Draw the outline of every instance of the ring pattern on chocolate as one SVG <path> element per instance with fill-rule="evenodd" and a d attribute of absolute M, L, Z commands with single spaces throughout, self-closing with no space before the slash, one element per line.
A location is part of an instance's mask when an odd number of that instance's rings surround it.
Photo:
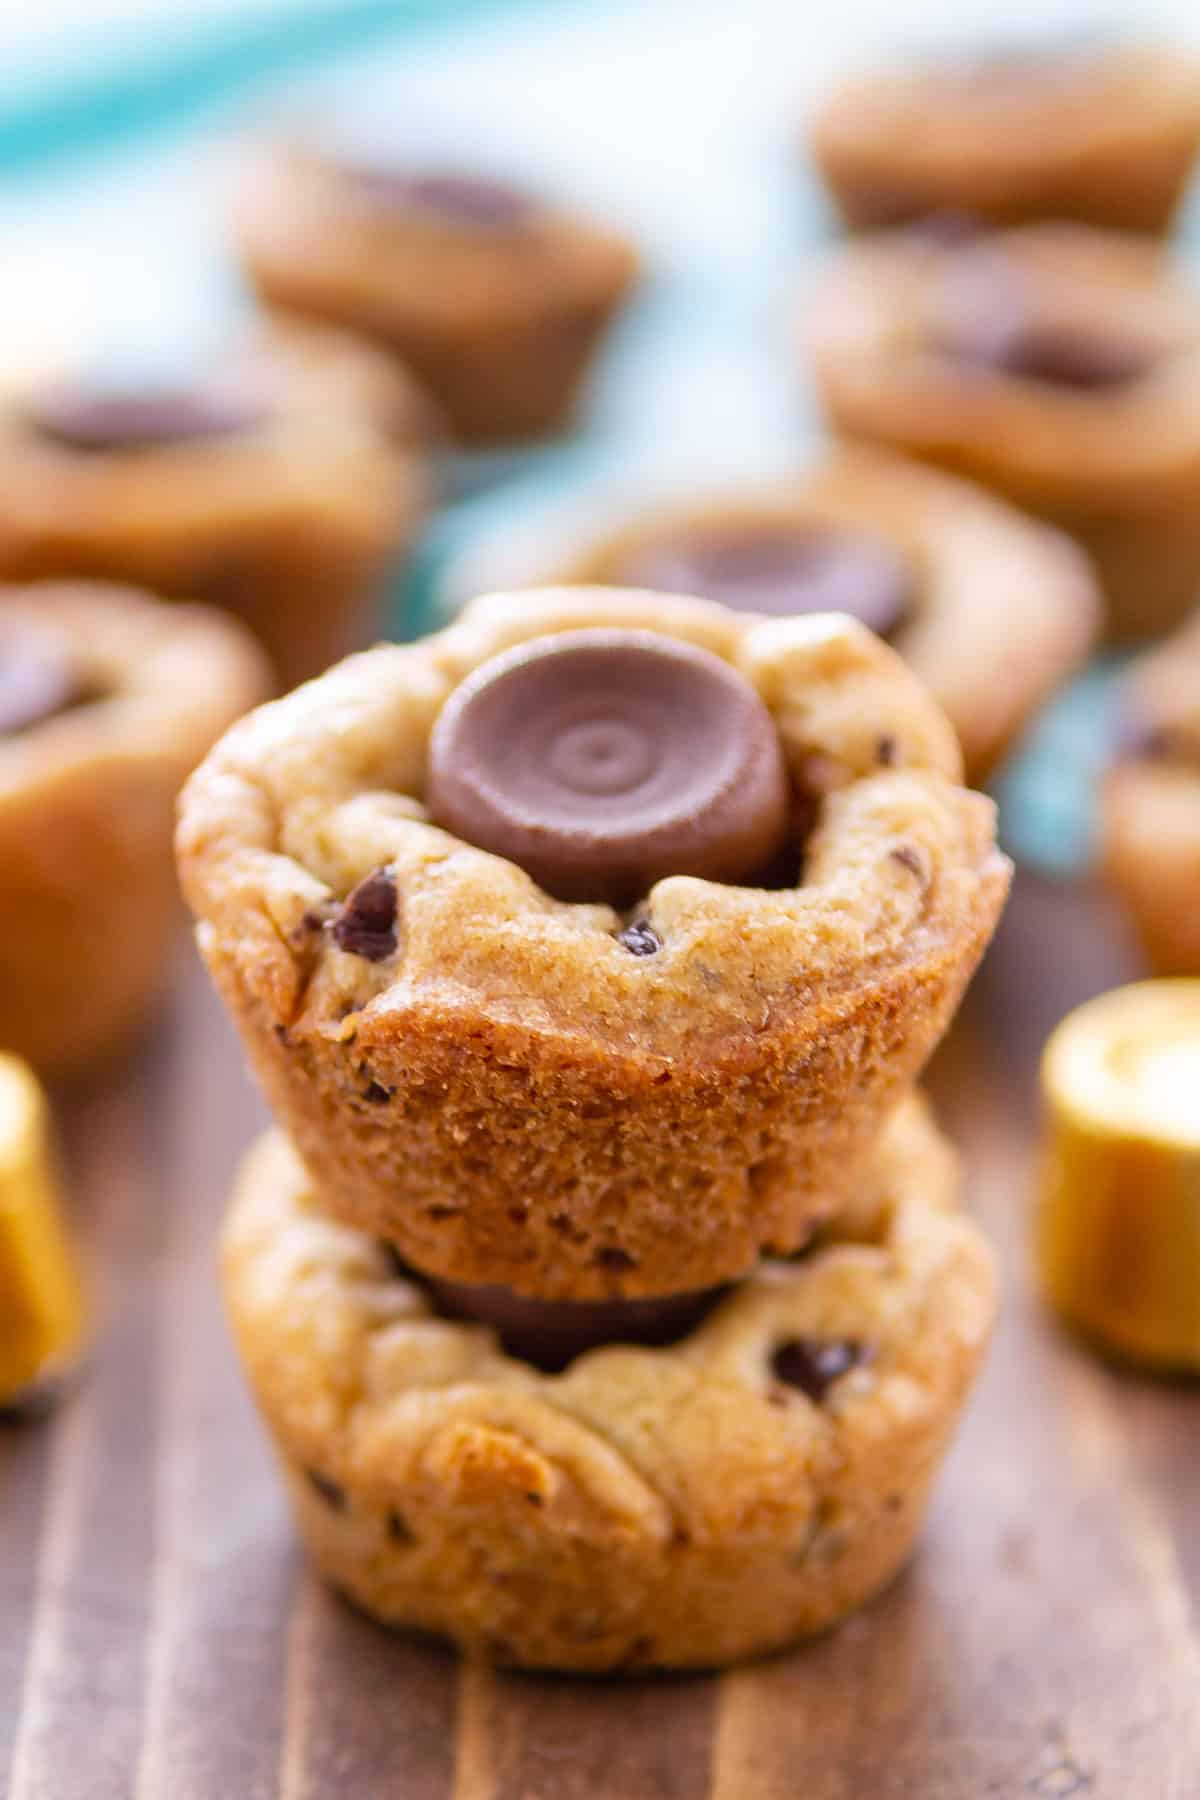
<path fill-rule="evenodd" d="M 65 710 L 73 704 L 78 694 L 78 685 L 73 672 L 52 644 L 38 633 L 0 625 L 0 737 L 17 735 Z"/>
<path fill-rule="evenodd" d="M 883 540 L 866 532 L 780 520 L 728 525 L 725 529 L 679 534 L 644 543 L 629 552 L 614 574 L 623 585 L 703 596 L 739 611 L 785 616 L 832 611 L 851 615 L 884 639 L 892 635 L 904 621 L 912 604 L 912 576 L 904 557 Z"/>
<path fill-rule="evenodd" d="M 236 435 L 260 424 L 267 415 L 263 403 L 248 393 L 235 393 L 228 388 L 179 385 L 138 387 L 82 380 L 49 388 L 31 397 L 26 406 L 27 417 L 39 434 L 67 448 L 84 452 L 129 451 L 193 443 Z"/>
<path fill-rule="evenodd" d="M 788 826 L 788 784 L 776 727 L 758 695 L 728 664 L 704 650 L 655 633 L 601 629 L 549 636 L 491 660 L 464 681 L 447 702 L 431 734 L 427 799 L 435 820 L 468 842 L 514 861 L 556 898 L 630 904 L 664 876 L 689 874 L 720 882 L 752 881 L 779 850 Z"/>

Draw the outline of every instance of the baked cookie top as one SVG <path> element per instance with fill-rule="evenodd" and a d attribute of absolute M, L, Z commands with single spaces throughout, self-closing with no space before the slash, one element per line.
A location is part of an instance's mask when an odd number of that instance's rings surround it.
<path fill-rule="evenodd" d="M 370 302 L 376 330 L 484 331 L 623 291 L 636 278 L 637 254 L 623 238 L 574 213 L 493 177 L 404 163 L 311 141 L 291 141 L 262 150 L 239 189 L 235 225 L 250 265 L 301 278 L 314 301 L 320 295 L 346 303 Z"/>
<path fill-rule="evenodd" d="M 343 532 L 357 527 L 371 539 L 422 509 L 429 495 L 424 459 L 433 423 L 429 405 L 409 378 L 389 359 L 335 330 L 289 323 L 269 325 L 208 363 L 171 381 L 137 381 L 88 367 L 25 391 L 8 390 L 0 399 L 0 520 L 9 567 L 20 566 L 23 550 L 117 546 L 240 528 L 285 530 L 294 517 L 310 527 L 328 516 Z"/>
<path fill-rule="evenodd" d="M 106 765 L 135 774 L 139 764 L 172 766 L 178 783 L 233 719 L 260 700 L 270 685 L 265 659 L 245 629 L 222 613 L 200 606 L 164 604 L 137 590 L 101 583 L 49 582 L 0 588 L 0 807 L 7 801 L 27 806 L 41 788 L 51 801 L 67 774 Z"/>
<path fill-rule="evenodd" d="M 857 617 L 898 649 L 951 719 L 963 748 L 969 780 L 981 778 L 1034 709 L 1084 657 L 1098 630 L 1100 609 L 1095 581 L 1082 554 L 1068 539 L 963 482 L 883 452 L 842 448 L 796 478 L 767 488 L 725 491 L 626 518 L 607 534 L 565 551 L 558 567 L 562 580 L 643 586 L 707 596 L 741 611 L 771 615 L 840 610 Z"/>
<path fill-rule="evenodd" d="M 936 227 L 891 232 L 848 246 L 833 257 L 800 325 L 820 385 L 843 428 L 942 460 L 1045 507 L 1083 495 L 1098 504 L 1110 492 L 1122 507 L 1164 508 L 1200 467 L 1200 414 L 1191 402 L 1200 373 L 1200 298 L 1160 247 L 1141 238 L 1069 224 L 1041 223 L 1000 232 L 941 233 Z"/>
<path fill-rule="evenodd" d="M 961 787 L 961 755 L 948 722 L 898 656 L 852 620 L 836 615 L 771 620 L 737 615 L 714 603 L 605 588 L 554 588 L 476 600 L 449 629 L 415 644 L 382 647 L 352 659 L 236 726 L 199 769 L 183 796 L 178 844 L 184 887 L 205 939 L 238 964 L 241 980 L 279 1023 L 350 1039 L 365 1012 L 378 1030 L 423 1008 L 442 1018 L 471 1011 L 550 1036 L 591 1038 L 630 1058 L 761 1041 L 824 995 L 849 996 L 858 985 L 979 935 L 981 919 L 994 917 L 1008 872 L 994 845 L 994 807 Z M 437 825 L 428 810 L 431 741 L 465 695 L 494 674 L 493 659 L 526 655 L 535 663 L 592 632 L 640 635 L 717 669 L 772 721 L 792 805 L 775 869 L 744 873 L 759 886 L 667 872 L 621 903 L 556 898 L 519 865 Z M 661 748 L 654 720 L 634 746 L 654 764 Z M 663 723 L 664 743 L 676 754 L 675 724 Z"/>

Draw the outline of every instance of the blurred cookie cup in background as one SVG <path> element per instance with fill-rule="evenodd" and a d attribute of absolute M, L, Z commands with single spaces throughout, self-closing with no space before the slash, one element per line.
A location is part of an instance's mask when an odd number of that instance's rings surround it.
<path fill-rule="evenodd" d="M 288 688 L 374 636 L 386 579 L 423 519 L 432 493 L 427 460 L 433 417 L 421 393 L 392 363 L 342 334 L 303 326 L 267 326 L 227 352 L 171 378 L 137 378 L 105 369 L 100 357 L 25 385 L 9 380 L 0 399 L 0 580 L 88 577 L 135 585 L 165 597 L 218 605 L 243 619 L 269 653 L 280 685 Z"/>
<path fill-rule="evenodd" d="M 50 1118 L 45 1096 L 29 1067 L 17 1057 L 0 1052 L 0 1415 L 42 1410 L 81 1358 L 86 1328 L 86 1307 L 74 1251 L 69 1243 L 50 1137 Z"/>
<path fill-rule="evenodd" d="M 1101 855 L 1105 871 L 1128 912 L 1153 970 L 1165 975 L 1200 975 L 1200 615 L 1135 665 L 1123 688 L 1112 764 L 1103 779 L 1100 800 Z"/>
<path fill-rule="evenodd" d="M 455 440 L 465 446 L 494 445 L 546 436 L 566 427 L 600 340 L 637 278 L 638 256 L 624 237 L 489 173 L 415 163 L 383 154 L 343 151 L 315 140 L 280 144 L 261 151 L 239 188 L 234 224 L 247 277 L 268 306 L 352 329 L 393 354 L 433 395 Z"/>
<path fill-rule="evenodd" d="M 790 479 L 754 488 L 736 488 L 610 517 L 606 532 L 595 521 L 571 543 L 541 545 L 541 570 L 532 540 L 525 579 L 599 584 L 698 595 L 746 613 L 778 618 L 821 612 L 846 612 L 892 644 L 949 717 L 963 748 L 967 781 L 977 786 L 999 762 L 1026 722 L 1084 660 L 1099 631 L 1100 602 L 1092 572 L 1074 544 L 966 483 L 883 453 L 847 448 Z"/>
<path fill-rule="evenodd" d="M 0 1043 L 51 1076 L 93 1069 L 133 1042 L 160 990 L 178 914 L 170 845 L 176 795 L 184 777 L 226 727 L 270 689 L 266 661 L 242 625 L 211 609 L 163 605 L 136 591 L 98 584 L 44 584 L 0 589 Z"/>
<path fill-rule="evenodd" d="M 1148 233 L 1166 231 L 1200 149 L 1200 61 L 1181 47 L 1119 41 L 1081 32 L 1074 36 L 970 48 L 908 59 L 843 79 L 815 112 L 808 136 L 812 154 L 845 222 L 854 230 L 887 227 L 939 212 L 960 212 L 1007 225 L 1039 219 L 1065 219 Z"/>
<path fill-rule="evenodd" d="M 1009 865 L 995 848 L 993 804 L 961 786 L 961 756 L 950 724 L 898 655 L 844 615 L 763 620 L 699 600 L 594 586 L 487 596 L 435 637 L 371 651 L 246 719 L 208 757 L 183 794 L 178 842 L 183 887 L 198 921 L 198 943 L 276 1115 L 308 1166 L 327 1212 L 389 1241 L 424 1274 L 571 1301 L 685 1292 L 741 1276 L 764 1250 L 793 1251 L 844 1198 L 883 1120 L 941 1038 L 991 934 L 1008 889 Z"/>
<path fill-rule="evenodd" d="M 974 479 L 1075 536 L 1092 559 L 1104 594 L 1109 635 L 1116 640 L 1154 636 L 1179 622 L 1195 602 L 1200 574 L 1200 296 L 1163 250 L 1142 239 L 1070 225 L 1044 224 L 995 233 L 946 235 L 933 228 L 900 231 L 858 241 L 834 255 L 809 296 L 798 329 L 828 420 L 841 435 L 893 448 Z"/>

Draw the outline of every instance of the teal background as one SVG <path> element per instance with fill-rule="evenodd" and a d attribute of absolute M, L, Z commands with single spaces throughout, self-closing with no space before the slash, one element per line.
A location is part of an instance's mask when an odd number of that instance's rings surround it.
<path fill-rule="evenodd" d="M 566 441 L 521 454 L 451 459 L 445 472 L 448 500 L 393 601 L 392 630 L 405 635 L 435 623 L 481 544 L 533 528 L 567 496 L 750 479 L 795 468 L 820 434 L 813 409 L 788 361 L 787 323 L 830 226 L 819 192 L 794 151 L 803 107 L 846 63 L 915 43 L 1066 30 L 1085 21 L 1160 26 L 1196 41 L 1200 24 L 1191 5 L 1076 7 L 966 0 L 923 7 L 902 20 L 876 0 L 845 0 L 832 18 L 784 0 L 310 0 L 225 0 L 157 6 L 142 0 L 47 0 L 17 28 L 0 22 L 0 209 L 7 255 L 0 293 L 0 364 L 39 354 L 39 340 L 85 335 L 108 360 L 175 364 L 225 332 L 246 301 L 224 248 L 224 215 L 242 141 L 276 123 L 302 120 L 409 141 L 458 161 L 477 158 L 579 200 L 632 231 L 649 253 L 646 287 L 611 342 L 578 430 Z M 1051 709 L 1000 783 L 1006 835 L 1018 854 L 1052 872 L 1072 873 L 1089 855 L 1093 774 L 1104 753 L 1115 668 L 1102 664 Z"/>

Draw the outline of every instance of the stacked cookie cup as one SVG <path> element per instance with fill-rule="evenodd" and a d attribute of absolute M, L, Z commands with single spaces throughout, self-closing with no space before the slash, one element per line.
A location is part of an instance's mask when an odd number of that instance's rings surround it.
<path fill-rule="evenodd" d="M 243 1168 L 224 1237 L 226 1297 L 247 1373 L 278 1450 L 302 1535 L 325 1576 L 381 1620 L 438 1632 L 506 1664 L 583 1670 L 720 1665 L 830 1625 L 877 1589 L 903 1564 L 987 1337 L 995 1305 L 990 1254 L 957 1205 L 955 1160 L 913 1089 L 992 932 L 1008 886 L 990 802 L 962 787 L 960 751 L 947 721 L 894 651 L 841 614 L 770 620 L 664 594 L 580 586 L 485 598 L 434 638 L 367 652 L 235 726 L 184 790 L 178 850 L 202 951 L 280 1123 Z"/>

